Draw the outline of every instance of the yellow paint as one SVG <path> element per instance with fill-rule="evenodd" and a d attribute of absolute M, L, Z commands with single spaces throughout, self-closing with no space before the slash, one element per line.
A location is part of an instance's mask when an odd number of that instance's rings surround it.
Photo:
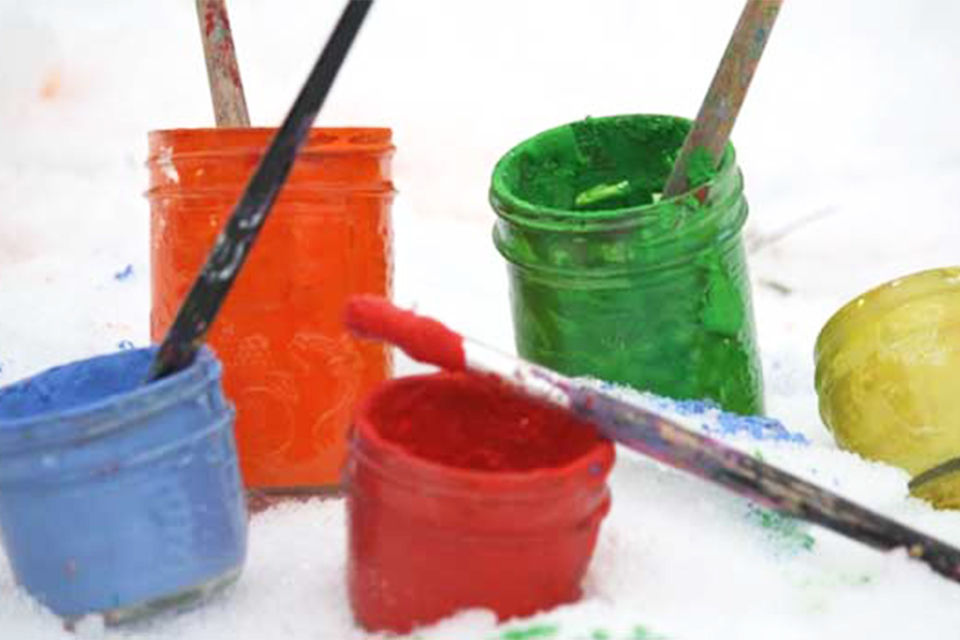
<path fill-rule="evenodd" d="M 922 272 L 898 279 L 867 292 L 838 311 L 823 328 L 816 344 L 816 382 L 821 416 L 840 446 L 869 458 L 896 465 L 916 475 L 960 454 L 960 266 Z"/>
<path fill-rule="evenodd" d="M 960 509 L 960 470 L 935 476 L 926 482 L 911 484 L 910 493 L 915 497 L 925 500 L 938 509 Z"/>

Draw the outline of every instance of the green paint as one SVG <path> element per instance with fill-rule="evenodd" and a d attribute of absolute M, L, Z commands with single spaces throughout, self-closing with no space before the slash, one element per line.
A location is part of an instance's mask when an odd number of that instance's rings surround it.
<path fill-rule="evenodd" d="M 815 539 L 809 534 L 807 526 L 798 520 L 775 511 L 750 504 L 748 518 L 770 533 L 774 539 L 782 545 L 786 551 L 811 551 L 815 545 Z"/>
<path fill-rule="evenodd" d="M 539 625 L 521 629 L 513 629 L 505 631 L 500 637 L 503 640 L 527 640 L 535 638 L 542 638 L 553 637 L 557 634 L 558 628 L 553 625 Z"/>
<path fill-rule="evenodd" d="M 747 214 L 739 170 L 729 145 L 703 203 L 691 194 L 661 200 L 660 193 L 689 127 L 689 120 L 664 116 L 619 116 L 587 119 L 541 133 L 508 152 L 494 168 L 490 202 L 499 216 L 494 235 L 495 245 L 508 262 L 517 350 L 524 357 L 570 375 L 589 375 L 678 398 L 711 398 L 728 410 L 748 414 L 762 412 L 760 367 L 756 352 L 745 255 L 739 233 Z"/>
<path fill-rule="evenodd" d="M 711 181 L 717 174 L 717 164 L 712 154 L 704 147 L 697 147 L 691 152 L 687 167 L 687 180 L 691 189 L 696 188 Z"/>
<path fill-rule="evenodd" d="M 535 153 L 519 154 L 512 179 L 518 180 L 516 187 L 530 201 L 557 208 L 594 210 L 638 206 L 652 203 L 654 192 L 660 192 L 688 128 L 685 120 L 664 117 L 642 121 L 633 117 L 589 118 L 552 131 L 537 139 Z"/>
<path fill-rule="evenodd" d="M 633 630 L 631 640 L 667 640 L 668 637 L 652 631 L 643 626 L 636 626 Z"/>
<path fill-rule="evenodd" d="M 560 627 L 553 625 L 538 625 L 530 627 L 510 629 L 503 632 L 496 640 L 530 640 L 542 638 L 553 638 L 558 636 Z M 625 640 L 668 640 L 668 637 L 655 632 L 642 625 L 637 625 L 626 635 L 613 634 L 608 630 L 600 628 L 593 631 L 589 636 L 589 640 L 614 640 L 618 638 Z"/>
<path fill-rule="evenodd" d="M 576 208 L 584 208 L 594 204 L 602 200 L 606 200 L 610 198 L 626 196 L 630 190 L 630 181 L 624 180 L 614 184 L 603 184 L 595 186 L 584 191 L 577 195 L 575 201 Z"/>
<path fill-rule="evenodd" d="M 769 509 L 761 507 L 752 503 L 748 503 L 748 519 L 757 524 L 770 533 L 774 540 L 781 544 L 786 551 L 811 551 L 815 545 L 815 538 L 808 533 L 809 528 L 806 524 L 791 517 Z M 752 456 L 762 462 L 766 460 L 760 450 L 755 450 Z"/>

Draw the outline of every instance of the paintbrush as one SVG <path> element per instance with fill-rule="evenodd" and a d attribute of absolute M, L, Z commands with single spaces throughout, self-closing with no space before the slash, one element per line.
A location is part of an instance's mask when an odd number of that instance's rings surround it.
<path fill-rule="evenodd" d="M 447 369 L 493 376 L 531 397 L 562 407 L 593 423 L 603 436 L 666 464 L 691 473 L 773 510 L 814 523 L 880 550 L 905 549 L 909 556 L 929 565 L 935 571 L 955 581 L 960 581 L 960 550 L 863 507 L 854 502 L 678 424 L 657 409 L 620 400 L 586 384 L 496 350 L 466 338 L 437 321 L 399 309 L 380 297 L 361 296 L 351 299 L 344 316 L 347 327 L 357 336 L 387 341 L 403 349 L 411 358 Z"/>
<path fill-rule="evenodd" d="M 147 381 L 152 381 L 189 366 L 248 255 L 292 166 L 297 152 L 302 145 L 329 91 L 373 0 L 349 0 L 323 50 L 285 120 L 271 142 L 262 160 L 250 180 L 177 314 L 151 364 Z"/>
<path fill-rule="evenodd" d="M 249 127 L 249 118 L 226 7 L 225 0 L 196 0 L 196 8 L 202 39 L 208 79 L 217 127 Z"/>
<path fill-rule="evenodd" d="M 693 164 L 701 164 L 696 173 L 709 175 L 719 165 L 735 122 L 781 6 L 783 0 L 748 0 L 743 10 L 696 118 L 677 157 L 663 191 L 663 197 L 674 197 L 697 185 L 690 182 Z"/>
<path fill-rule="evenodd" d="M 676 158 L 662 193 L 662 198 L 670 198 L 681 194 L 709 178 L 719 165 L 737 117 L 781 6 L 783 0 L 747 0 L 693 124 Z M 577 195 L 575 205 L 582 208 L 592 206 L 607 199 L 626 196 L 634 191 L 634 183 L 625 180 L 617 183 L 597 185 Z"/>

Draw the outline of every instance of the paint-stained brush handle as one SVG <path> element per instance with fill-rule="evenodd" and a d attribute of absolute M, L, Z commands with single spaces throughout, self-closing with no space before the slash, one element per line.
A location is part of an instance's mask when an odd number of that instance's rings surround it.
<path fill-rule="evenodd" d="M 714 168 L 718 166 L 735 122 L 781 6 L 783 0 L 748 0 L 744 8 L 691 129 L 682 146 L 663 191 L 663 197 L 671 197 L 683 193 L 692 187 L 688 176 L 692 161 L 699 155 Z"/>
<path fill-rule="evenodd" d="M 205 264 L 180 308 L 151 365 L 148 382 L 163 377 L 189 365 L 193 359 L 248 255 L 289 173 L 298 150 L 302 146 L 358 31 L 371 5 L 373 0 L 349 0 L 320 56 L 286 118 L 271 143 L 214 246 Z"/>
<path fill-rule="evenodd" d="M 568 391 L 574 411 L 595 424 L 605 436 L 627 447 L 728 489 L 757 503 L 797 518 L 818 524 L 857 541 L 882 550 L 905 549 L 910 556 L 923 562 L 942 575 L 960 583 L 960 550 L 943 542 L 863 507 L 854 502 L 717 441 L 689 430 L 648 410 L 573 384 Z"/>
<path fill-rule="evenodd" d="M 214 108 L 216 125 L 220 127 L 249 127 L 249 118 L 230 25 L 225 0 L 196 0 L 196 8 L 201 34 L 211 96 Z"/>
<path fill-rule="evenodd" d="M 910 555 L 952 580 L 960 582 L 960 550 L 863 507 L 854 502 L 713 439 L 686 428 L 657 409 L 621 400 L 593 387 L 466 338 L 436 320 L 397 308 L 384 299 L 371 296 L 352 297 L 345 314 L 345 325 L 356 335 L 394 343 L 416 360 L 454 370 L 464 370 L 494 376 L 523 393 L 573 411 L 593 424 L 608 438 L 666 464 L 688 472 L 767 507 L 822 526 L 854 540 L 882 550 L 902 548 Z"/>

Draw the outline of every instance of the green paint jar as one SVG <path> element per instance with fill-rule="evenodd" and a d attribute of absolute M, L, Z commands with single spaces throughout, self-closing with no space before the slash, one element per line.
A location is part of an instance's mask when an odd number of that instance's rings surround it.
<path fill-rule="evenodd" d="M 630 115 L 587 119 L 545 131 L 513 148 L 496 164 L 489 198 L 498 218 L 494 231 L 494 244 L 507 261 L 517 350 L 522 357 L 570 375 L 590 376 L 677 398 L 712 399 L 729 411 L 752 415 L 763 410 L 761 372 L 756 351 L 746 260 L 740 233 L 747 215 L 742 176 L 730 144 L 718 169 L 691 167 L 692 191 L 671 199 L 658 198 L 691 123 L 671 116 Z"/>

